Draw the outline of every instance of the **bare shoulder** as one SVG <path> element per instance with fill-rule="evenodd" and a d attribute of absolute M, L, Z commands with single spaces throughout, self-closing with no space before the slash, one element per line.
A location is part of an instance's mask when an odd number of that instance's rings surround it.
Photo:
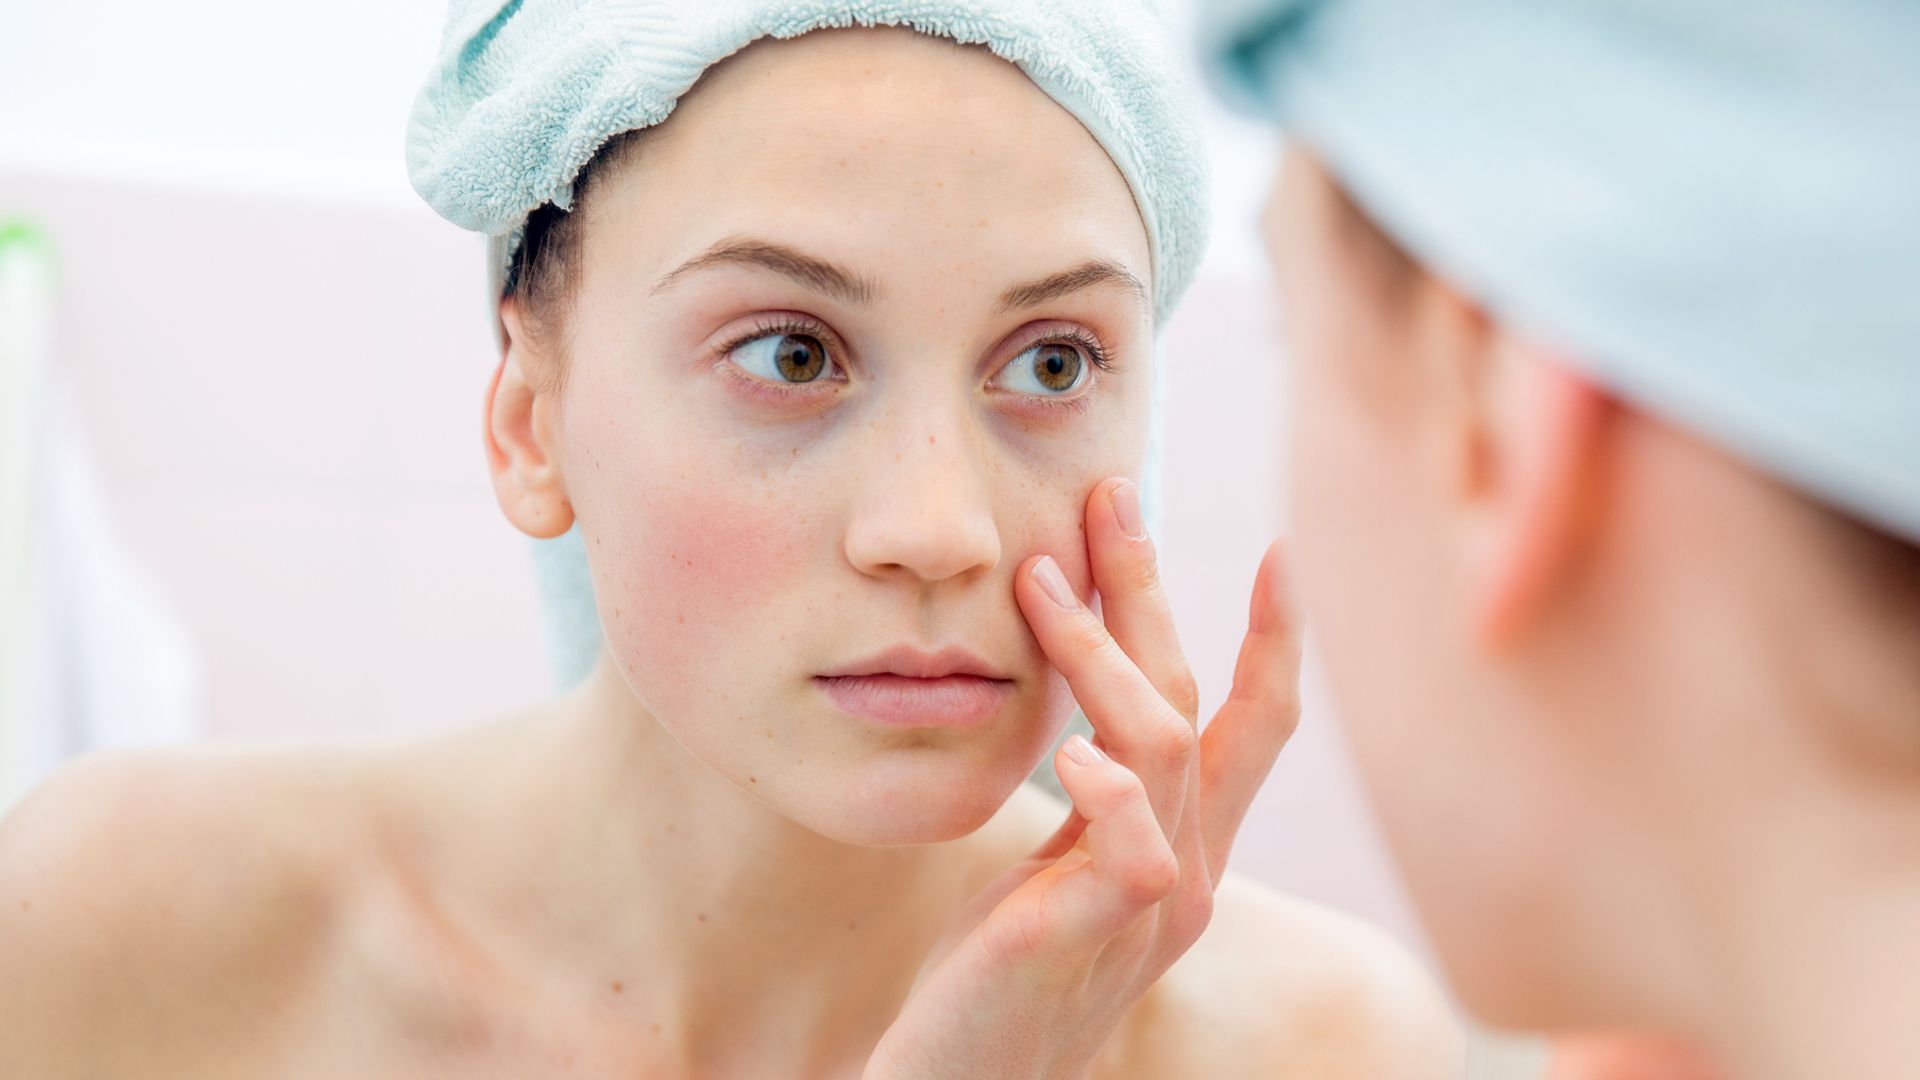
<path fill-rule="evenodd" d="M 1141 1002 L 1116 1040 L 1113 1076 L 1314 1077 L 1318 1080 L 1453 1080 L 1461 1075 L 1464 1051 L 1456 1021 L 1434 981 L 1407 950 L 1378 929 L 1347 915 L 1294 898 L 1229 874 L 1217 891 L 1213 919 L 1202 937 Z"/>
<path fill-rule="evenodd" d="M 194 1054 L 224 1044 L 232 1052 L 270 1028 L 274 1011 L 316 955 L 340 896 L 341 800 L 322 793 L 351 791 L 356 768 L 336 751 L 225 749 L 103 754 L 79 760 L 51 776 L 0 822 L 0 1023 L 0 1075 L 119 1073 L 121 1055 L 136 1056 L 147 1072 L 156 1061 L 191 1061 Z"/>

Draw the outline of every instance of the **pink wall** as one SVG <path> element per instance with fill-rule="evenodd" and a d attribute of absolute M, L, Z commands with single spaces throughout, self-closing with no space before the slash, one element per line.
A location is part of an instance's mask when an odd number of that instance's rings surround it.
<path fill-rule="evenodd" d="M 124 538 L 194 630 L 207 669 L 208 729 L 216 737 L 349 735 L 460 724 L 539 697 L 547 687 L 525 544 L 492 506 L 479 451 L 480 404 L 492 346 L 484 316 L 480 244 L 412 203 L 161 189 L 16 171 L 0 174 L 0 212 L 26 212 L 49 230 L 60 250 L 65 290 L 58 351 L 73 380 Z M 1212 709 L 1228 684 L 1255 560 L 1279 524 L 1279 402 L 1274 333 L 1262 281 L 1218 276 L 1202 280 L 1166 333 L 1171 370 L 1164 569 L 1189 654 Z M 1379 921 L 1412 942 L 1416 935 L 1367 816 L 1323 696 L 1309 687 L 1307 719 L 1255 808 L 1235 857 L 1241 871 Z"/>

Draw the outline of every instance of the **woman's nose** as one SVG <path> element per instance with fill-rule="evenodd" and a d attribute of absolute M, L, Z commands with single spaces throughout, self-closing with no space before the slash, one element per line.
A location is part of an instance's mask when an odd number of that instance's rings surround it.
<path fill-rule="evenodd" d="M 877 446 L 869 456 L 870 467 L 858 470 L 852 510 L 845 537 L 845 555 L 861 573 L 879 577 L 910 577 L 928 583 L 973 576 L 996 567 L 1003 553 L 991 498 L 990 464 L 974 440 L 960 425 L 944 425 L 938 430 L 926 430 Z"/>

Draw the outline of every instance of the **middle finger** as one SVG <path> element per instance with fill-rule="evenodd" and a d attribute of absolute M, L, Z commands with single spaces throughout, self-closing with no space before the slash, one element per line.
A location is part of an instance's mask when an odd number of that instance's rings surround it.
<path fill-rule="evenodd" d="M 1112 637 L 1102 619 L 1079 599 L 1053 559 L 1045 555 L 1030 558 L 1016 577 L 1015 598 L 1042 649 L 1067 680 L 1075 698 L 1112 756 L 1141 777 L 1162 827 L 1172 836 L 1179 825 L 1198 739 L 1191 722 L 1171 706 Z"/>
<path fill-rule="evenodd" d="M 1183 654 L 1159 574 L 1155 546 L 1146 531 L 1138 484 L 1126 478 L 1114 478 L 1097 485 L 1087 501 L 1085 516 L 1089 558 L 1106 625 L 1116 641 L 1162 695 L 1189 723 L 1197 723 L 1198 689 Z"/>

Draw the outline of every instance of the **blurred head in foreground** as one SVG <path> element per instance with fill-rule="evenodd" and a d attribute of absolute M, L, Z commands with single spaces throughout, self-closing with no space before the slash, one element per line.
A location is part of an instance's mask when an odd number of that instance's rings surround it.
<path fill-rule="evenodd" d="M 1920 886 L 1920 188 L 1920 8 L 1866 0 L 1829 4 L 1477 3 L 1220 1 L 1204 27 L 1221 88 L 1282 123 L 1290 140 L 1264 224 L 1282 295 L 1294 384 L 1292 513 L 1303 600 L 1378 809 L 1455 987 L 1484 1018 L 1516 1027 L 1653 1026 L 1679 1029 L 1762 1060 L 1773 1075 L 1870 1075 L 1920 996 L 1920 984 L 1885 946 L 1914 948 L 1912 906 Z M 1858 1071 L 1819 1058 L 1822 1042 L 1861 1054 Z M 1846 1007 L 1826 1019 L 1810 992 Z"/>

